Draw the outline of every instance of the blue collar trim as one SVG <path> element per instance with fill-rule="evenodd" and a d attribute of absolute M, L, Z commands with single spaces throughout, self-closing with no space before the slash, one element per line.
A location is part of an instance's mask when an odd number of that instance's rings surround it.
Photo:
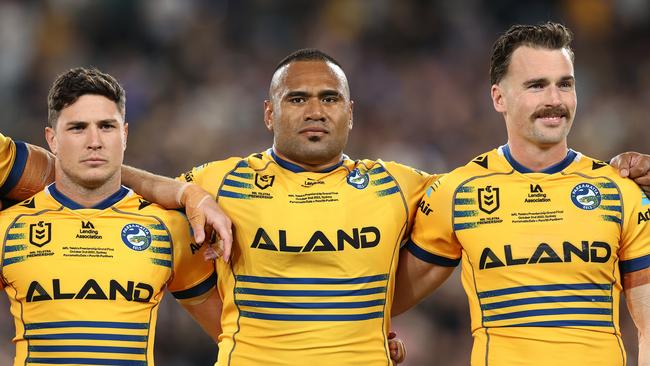
<path fill-rule="evenodd" d="M 269 150 L 272 157 L 276 162 L 279 165 L 283 168 L 295 173 L 308 172 L 308 171 L 298 165 L 285 160 L 276 155 L 272 148 Z M 317 172 L 315 173 L 328 173 L 340 167 L 343 163 L 344 159 L 340 159 L 342 160 L 331 166 Z"/>
<path fill-rule="evenodd" d="M 81 205 L 71 199 L 56 189 L 54 182 L 47 188 L 53 198 L 64 206 L 68 208 L 73 210 L 82 209 L 86 209 L 88 208 Z M 131 190 L 121 185 L 119 190 L 94 206 L 89 208 L 102 210 L 110 207 L 125 197 Z"/>
<path fill-rule="evenodd" d="M 543 170 L 537 173 L 553 174 L 561 171 L 568 167 L 575 159 L 578 153 L 571 149 L 569 149 L 565 158 L 561 161 L 556 164 Z M 511 154 L 508 143 L 502 146 L 502 151 L 506 159 L 515 170 L 521 173 L 535 173 L 534 171 L 522 165 L 515 160 Z"/>

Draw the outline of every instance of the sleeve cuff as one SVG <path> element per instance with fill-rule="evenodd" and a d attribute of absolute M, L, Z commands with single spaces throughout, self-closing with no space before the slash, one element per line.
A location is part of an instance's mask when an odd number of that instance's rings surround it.
<path fill-rule="evenodd" d="M 635 259 L 626 260 L 622 260 L 619 266 L 620 270 L 623 274 L 637 271 L 645 269 L 650 267 L 650 255 L 646 255 Z"/>
<path fill-rule="evenodd" d="M 14 141 L 15 145 L 15 157 L 12 166 L 11 170 L 7 176 L 4 183 L 0 188 L 0 196 L 4 196 L 12 190 L 16 185 L 20 179 L 24 171 L 26 163 L 28 156 L 28 151 L 27 147 L 25 143 L 21 141 Z"/>
<path fill-rule="evenodd" d="M 456 259 L 452 259 L 436 255 L 429 252 L 421 248 L 410 239 L 409 239 L 406 245 L 406 249 L 412 254 L 419 259 L 429 263 L 446 267 L 456 267 L 460 262 L 460 258 Z"/>
<path fill-rule="evenodd" d="M 172 292 L 172 294 L 176 299 L 181 300 L 185 300 L 193 298 L 198 297 L 210 291 L 216 286 L 217 278 L 216 272 L 212 272 L 210 276 L 202 282 L 191 288 L 184 290 Z"/>

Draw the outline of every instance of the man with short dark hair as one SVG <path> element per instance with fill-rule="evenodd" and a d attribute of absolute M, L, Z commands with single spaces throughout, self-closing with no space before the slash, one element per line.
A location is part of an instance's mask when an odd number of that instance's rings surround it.
<path fill-rule="evenodd" d="M 157 310 L 166 287 L 215 340 L 219 332 L 219 298 L 214 288 L 216 279 L 213 266 L 191 249 L 192 239 L 188 223 L 182 214 L 145 201 L 138 195 L 121 184 L 121 167 L 126 146 L 128 126 L 125 122 L 124 91 L 113 77 L 95 69 L 76 68 L 60 75 L 53 84 L 48 100 L 50 116 L 45 132 L 47 142 L 56 158 L 55 181 L 33 197 L 2 212 L 0 216 L 0 230 L 2 241 L 0 248 L 0 286 L 9 296 L 16 327 L 16 357 L 13 364 L 152 365 Z"/>
<path fill-rule="evenodd" d="M 493 45 L 491 69 L 491 95 L 495 109 L 504 116 L 508 135 L 507 144 L 479 156 L 466 165 L 436 180 L 427 190 L 420 204 L 432 209 L 418 212 L 410 241 L 401 253 L 394 310 L 396 314 L 408 309 L 436 288 L 462 262 L 462 283 L 469 300 L 474 342 L 471 365 L 625 365 L 626 357 L 618 323 L 620 294 L 625 291 L 627 303 L 639 331 L 639 363 L 647 364 L 647 342 L 650 259 L 650 227 L 647 222 L 650 200 L 631 180 L 623 178 L 609 165 L 568 148 L 567 137 L 575 116 L 577 100 L 570 30 L 558 23 L 513 26 Z"/>

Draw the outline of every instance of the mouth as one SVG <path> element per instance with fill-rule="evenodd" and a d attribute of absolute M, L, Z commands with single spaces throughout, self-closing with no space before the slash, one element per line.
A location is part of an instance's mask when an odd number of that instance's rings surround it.
<path fill-rule="evenodd" d="M 81 160 L 81 163 L 86 164 L 92 166 L 98 166 L 107 163 L 107 160 L 103 158 L 97 157 L 90 157 Z"/>
<path fill-rule="evenodd" d="M 329 134 L 328 130 L 324 128 L 320 127 L 307 127 L 298 131 L 298 133 L 304 135 L 308 137 L 320 137 L 326 134 Z"/>
<path fill-rule="evenodd" d="M 533 116 L 533 121 L 538 121 L 542 123 L 547 126 L 552 127 L 560 125 L 568 119 L 569 114 L 566 108 L 560 107 L 555 107 L 546 109 L 536 112 Z"/>

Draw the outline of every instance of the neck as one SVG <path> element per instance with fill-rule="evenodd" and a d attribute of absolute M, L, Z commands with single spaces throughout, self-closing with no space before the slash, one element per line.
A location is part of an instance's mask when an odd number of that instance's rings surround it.
<path fill-rule="evenodd" d="M 335 165 L 341 161 L 342 157 L 342 153 L 338 155 L 333 159 L 324 163 L 316 163 L 298 162 L 289 158 L 285 155 L 281 153 L 273 146 L 273 152 L 280 158 L 286 161 L 298 166 L 303 169 L 310 172 L 320 172 L 325 170 Z"/>
<path fill-rule="evenodd" d="M 560 162 L 566 157 L 568 150 L 566 140 L 560 143 L 549 146 L 538 146 L 533 144 L 516 142 L 509 140 L 508 143 L 512 157 L 520 164 L 533 171 L 538 172 L 550 167 Z"/>
<path fill-rule="evenodd" d="M 86 187 L 74 182 L 67 176 L 57 174 L 55 181 L 57 190 L 70 199 L 82 206 L 88 208 L 95 206 L 115 193 L 119 190 L 121 185 L 119 175 L 117 179 L 112 178 L 100 186 L 96 187 Z"/>

